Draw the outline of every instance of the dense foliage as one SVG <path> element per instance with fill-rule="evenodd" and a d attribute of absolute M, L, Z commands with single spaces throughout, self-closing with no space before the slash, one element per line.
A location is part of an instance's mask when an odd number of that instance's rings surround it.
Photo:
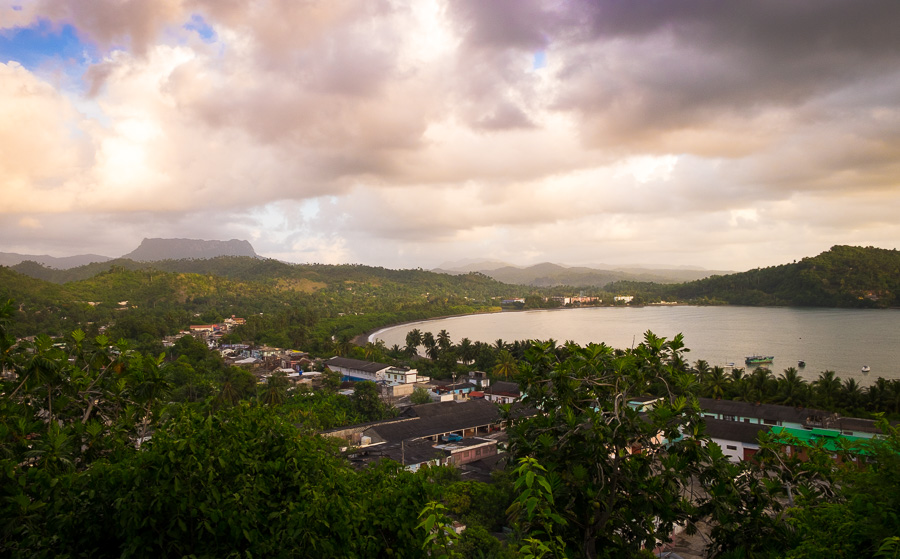
<path fill-rule="evenodd" d="M 894 307 L 900 305 L 900 251 L 867 247 L 835 246 L 818 256 L 805 258 L 799 262 L 700 280 L 674 287 L 667 292 L 682 300 L 714 302 L 733 304 L 873 308 Z"/>
<path fill-rule="evenodd" d="M 335 340 L 348 340 L 368 330 L 399 322 L 493 310 L 491 298 L 503 296 L 509 288 L 480 274 L 452 276 L 416 270 L 392 270 L 361 266 L 291 265 L 272 260 L 235 257 L 224 257 L 215 259 L 166 261 L 149 264 L 122 260 L 63 271 L 43 269 L 44 275 L 60 281 L 82 276 L 87 269 L 91 276 L 59 285 L 20 274 L 0 266 L 0 297 L 15 299 L 19 305 L 13 332 L 19 336 L 43 333 L 59 336 L 80 327 L 90 336 L 98 334 L 101 327 L 110 326 L 108 336 L 114 339 L 121 337 L 146 344 L 195 324 L 207 324 L 234 315 L 247 318 L 247 324 L 235 334 L 245 341 L 329 353 Z"/>

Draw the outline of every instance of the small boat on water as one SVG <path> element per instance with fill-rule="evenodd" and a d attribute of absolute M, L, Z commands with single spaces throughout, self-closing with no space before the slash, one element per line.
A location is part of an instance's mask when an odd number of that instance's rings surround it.
<path fill-rule="evenodd" d="M 774 361 L 774 356 L 752 355 L 754 356 L 747 356 L 745 359 L 745 365 L 757 365 L 770 364 Z"/>
<path fill-rule="evenodd" d="M 798 363 L 798 368 L 803 368 L 807 365 L 806 364 L 804 360 L 799 360 Z"/>
<path fill-rule="evenodd" d="M 867 373 L 871 371 L 871 368 L 867 365 L 863 365 L 861 371 L 863 373 Z"/>

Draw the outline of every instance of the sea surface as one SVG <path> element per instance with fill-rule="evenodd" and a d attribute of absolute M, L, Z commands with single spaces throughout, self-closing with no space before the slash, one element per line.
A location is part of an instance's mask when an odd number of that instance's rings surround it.
<path fill-rule="evenodd" d="M 557 310 L 506 312 L 439 319 L 387 328 L 372 334 L 369 340 L 382 339 L 389 348 L 395 344 L 404 347 L 406 333 L 415 328 L 435 334 L 446 328 L 455 344 L 463 337 L 492 344 L 497 340 L 553 339 L 560 343 L 571 340 L 582 345 L 593 342 L 624 349 L 640 343 L 646 330 L 670 339 L 679 333 L 683 334 L 686 347 L 690 349 L 685 358 L 692 363 L 699 359 L 706 360 L 711 366 L 732 363 L 742 367 L 746 356 L 760 354 L 775 356 L 774 363 L 768 367 L 777 375 L 804 359 L 806 366 L 799 371 L 806 380 L 814 380 L 821 371 L 834 370 L 841 378 L 856 378 L 861 385 L 867 386 L 880 376 L 890 379 L 900 378 L 900 310 L 811 309 L 725 306 L 708 307 L 692 306 L 647 306 L 643 307 L 602 307 Z M 872 369 L 868 374 L 860 371 L 865 364 Z"/>

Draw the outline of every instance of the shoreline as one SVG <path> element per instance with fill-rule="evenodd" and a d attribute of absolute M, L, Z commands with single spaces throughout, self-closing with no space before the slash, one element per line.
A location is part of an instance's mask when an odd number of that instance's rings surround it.
<path fill-rule="evenodd" d="M 383 331 L 406 325 L 410 325 L 424 323 L 436 320 L 490 314 L 494 314 L 507 311 L 489 311 L 452 315 L 445 315 L 434 317 L 414 320 L 402 322 L 384 326 L 371 330 L 369 330 L 352 338 L 351 343 L 357 346 L 363 347 L 370 342 L 374 342 L 375 336 Z"/>
<path fill-rule="evenodd" d="M 362 347 L 369 342 L 374 342 L 375 336 L 383 331 L 406 325 L 411 325 L 425 323 L 437 320 L 473 316 L 504 313 L 544 312 L 553 311 L 568 311 L 595 308 L 625 308 L 624 306 L 606 305 L 592 305 L 579 307 L 515 309 L 502 309 L 498 311 L 490 311 L 453 315 L 446 315 L 409 321 L 388 325 L 367 331 L 352 338 L 351 341 L 354 345 Z M 671 304 L 659 305 L 650 304 L 646 305 L 629 305 L 626 307 L 635 308 L 640 308 L 648 306 L 673 307 L 678 306 L 695 306 L 684 304 Z"/>

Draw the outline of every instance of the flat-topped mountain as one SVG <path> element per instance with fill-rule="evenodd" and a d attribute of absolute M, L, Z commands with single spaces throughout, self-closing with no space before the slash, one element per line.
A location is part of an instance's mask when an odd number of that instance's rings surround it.
<path fill-rule="evenodd" d="M 249 242 L 245 240 L 232 239 L 227 241 L 187 239 L 177 238 L 172 239 L 154 238 L 145 238 L 137 249 L 121 257 L 140 262 L 167 260 L 190 259 L 206 259 L 224 256 L 245 256 L 257 258 L 258 256 Z"/>

